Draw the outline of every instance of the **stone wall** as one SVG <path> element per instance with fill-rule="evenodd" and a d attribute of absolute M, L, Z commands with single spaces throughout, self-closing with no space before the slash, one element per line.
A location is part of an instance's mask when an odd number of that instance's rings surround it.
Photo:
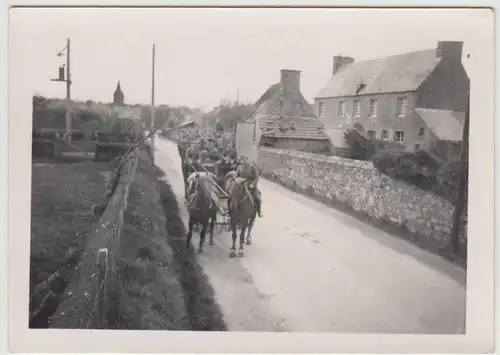
<path fill-rule="evenodd" d="M 328 139 L 323 140 L 301 139 L 294 138 L 294 139 L 279 138 L 277 139 L 271 140 L 272 147 L 276 149 L 291 149 L 299 151 L 321 154 L 325 154 L 330 155 L 330 143 Z"/>
<path fill-rule="evenodd" d="M 434 243 L 434 248 L 441 249 L 446 246 L 450 236 L 452 225 L 453 206 L 444 199 L 403 182 L 394 180 L 378 172 L 371 162 L 359 161 L 331 156 L 323 156 L 310 153 L 265 148 L 261 148 L 258 162 L 262 175 L 276 180 L 289 187 L 326 202 L 330 201 L 336 203 L 340 202 L 359 212 L 363 212 L 374 220 L 385 221 L 403 228 L 418 238 Z M 466 241 L 466 236 L 462 236 L 462 242 Z"/>

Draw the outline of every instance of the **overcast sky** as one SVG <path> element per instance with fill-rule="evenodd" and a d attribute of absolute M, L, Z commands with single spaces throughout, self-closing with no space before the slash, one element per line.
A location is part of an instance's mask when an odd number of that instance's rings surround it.
<path fill-rule="evenodd" d="M 71 37 L 72 57 L 71 67 L 73 76 L 72 99 L 111 102 L 118 79 L 121 83 L 126 103 L 149 103 L 151 99 L 152 44 L 156 43 L 156 104 L 186 105 L 208 109 L 219 103 L 221 99 L 234 100 L 238 89 L 241 101 L 255 101 L 270 85 L 279 81 L 281 68 L 301 70 L 301 89 L 309 103 L 331 76 L 332 56 L 339 54 L 351 56 L 360 61 L 415 50 L 435 48 L 438 40 L 464 40 L 464 55 L 474 52 L 474 46 L 481 44 L 474 31 L 474 26 L 484 13 L 475 13 L 469 10 L 398 10 L 262 9 L 19 9 L 11 10 L 11 49 L 22 58 L 31 79 L 25 86 L 33 92 L 53 97 L 65 97 L 65 84 L 50 82 L 50 77 L 57 77 L 57 67 L 65 62 L 65 57 L 56 58 L 56 53 L 65 46 L 67 37 Z M 464 59 L 466 69 L 471 62 Z"/>

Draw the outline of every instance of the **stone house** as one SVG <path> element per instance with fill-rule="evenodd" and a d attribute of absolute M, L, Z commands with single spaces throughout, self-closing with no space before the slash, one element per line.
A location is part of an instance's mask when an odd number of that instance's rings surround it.
<path fill-rule="evenodd" d="M 467 94 L 470 82 L 462 63 L 462 42 L 446 42 L 440 41 L 435 49 L 422 50 L 383 58 L 359 62 L 355 62 L 354 58 L 342 56 L 334 56 L 332 77 L 315 98 L 315 105 L 318 116 L 324 121 L 327 128 L 338 128 L 343 125 L 348 125 L 358 122 L 364 127 L 367 136 L 401 143 L 410 151 L 419 149 L 432 150 L 446 156 L 455 154 L 460 141 L 457 133 L 463 126 L 464 113 L 467 109 Z"/>
<path fill-rule="evenodd" d="M 324 153 L 329 151 L 329 139 L 324 133 L 324 123 L 315 116 L 314 109 L 306 100 L 300 90 L 300 71 L 282 69 L 280 82 L 270 86 L 254 105 L 245 123 L 254 123 L 255 130 L 254 137 L 255 144 L 282 149 L 292 149 L 311 152 Z M 238 129 L 242 129 L 248 125 L 240 124 Z M 237 137 L 242 137 L 242 133 L 237 133 Z"/>

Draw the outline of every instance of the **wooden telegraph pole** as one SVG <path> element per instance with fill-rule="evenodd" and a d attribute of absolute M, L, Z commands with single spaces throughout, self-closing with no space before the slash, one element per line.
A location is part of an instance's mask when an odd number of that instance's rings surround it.
<path fill-rule="evenodd" d="M 153 132 L 155 128 L 155 44 L 153 44 L 152 55 L 152 81 L 151 96 L 152 94 L 151 101 L 151 113 L 150 132 Z M 154 163 L 155 141 L 155 135 L 154 133 L 151 137 L 151 141 L 152 157 Z"/>
<path fill-rule="evenodd" d="M 463 130 L 463 133 L 461 149 L 460 164 L 458 187 L 453 218 L 453 222 L 451 238 L 451 246 L 452 250 L 456 255 L 460 250 L 460 241 L 459 243 L 461 222 L 464 208 L 467 208 L 465 199 L 466 193 L 466 189 L 468 189 L 466 175 L 468 172 L 468 156 L 469 136 L 470 102 L 470 92 L 467 93 L 467 108 Z"/>
<path fill-rule="evenodd" d="M 70 45 L 70 40 L 68 37 L 66 47 L 56 54 L 58 57 L 62 56 L 66 50 L 66 79 L 64 76 L 64 71 L 62 67 L 59 68 L 59 77 L 56 79 L 51 79 L 51 81 L 66 82 L 66 138 L 69 144 L 71 142 L 72 134 L 72 128 L 71 105 L 71 72 L 70 67 L 71 63 L 70 56 L 71 52 Z"/>

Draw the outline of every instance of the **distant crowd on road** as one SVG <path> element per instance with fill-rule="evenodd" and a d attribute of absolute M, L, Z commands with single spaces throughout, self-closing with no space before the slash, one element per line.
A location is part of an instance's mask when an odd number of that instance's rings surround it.
<path fill-rule="evenodd" d="M 214 165 L 212 172 L 218 175 L 218 171 L 224 172 L 237 166 L 237 154 L 235 146 L 234 135 L 228 132 L 195 128 L 184 128 L 180 133 L 178 148 L 183 165 L 183 169 L 185 180 L 191 172 L 198 171 L 203 171 L 206 166 Z"/>

